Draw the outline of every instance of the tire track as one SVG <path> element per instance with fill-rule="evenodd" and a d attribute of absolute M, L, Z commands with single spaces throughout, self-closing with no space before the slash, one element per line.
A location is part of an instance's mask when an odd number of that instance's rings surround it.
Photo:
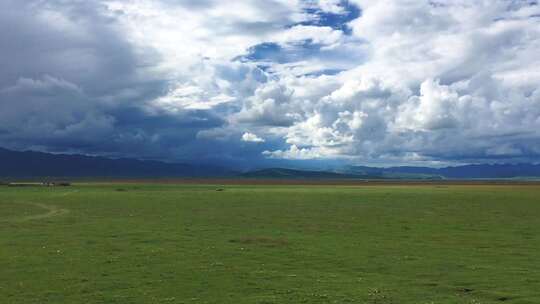
<path fill-rule="evenodd" d="M 29 205 L 31 205 L 45 210 L 48 212 L 39 214 L 11 218 L 0 220 L 0 222 L 8 222 L 17 223 L 35 220 L 37 220 L 60 216 L 70 213 L 70 210 L 62 208 L 57 207 L 57 206 L 38 203 L 28 202 L 23 203 Z"/>

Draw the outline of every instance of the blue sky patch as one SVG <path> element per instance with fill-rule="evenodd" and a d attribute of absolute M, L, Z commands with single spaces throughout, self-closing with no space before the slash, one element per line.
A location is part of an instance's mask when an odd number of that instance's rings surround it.
<path fill-rule="evenodd" d="M 334 29 L 343 31 L 345 34 L 350 35 L 352 32 L 351 28 L 347 24 L 347 23 L 361 16 L 361 10 L 355 5 L 346 0 L 342 0 L 340 5 L 343 7 L 344 12 L 339 14 L 329 12 L 325 12 L 317 8 L 307 8 L 305 12 L 315 17 L 313 19 L 295 24 L 294 25 L 328 26 Z"/>

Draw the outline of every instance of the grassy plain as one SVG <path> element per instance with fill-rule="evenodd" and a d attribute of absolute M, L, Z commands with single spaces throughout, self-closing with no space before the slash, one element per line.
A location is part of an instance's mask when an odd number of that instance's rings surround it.
<path fill-rule="evenodd" d="M 416 304 L 471 303 L 540 303 L 540 185 L 380 185 L 376 186 L 298 185 L 273 185 L 113 184 L 90 183 L 58 188 L 32 187 L 13 188 L 0 186 L 0 303 L 267 303 L 412 303 Z"/>

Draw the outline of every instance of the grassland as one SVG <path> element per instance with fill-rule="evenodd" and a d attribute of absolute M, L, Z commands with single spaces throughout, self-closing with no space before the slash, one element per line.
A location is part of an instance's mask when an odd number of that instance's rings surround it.
<path fill-rule="evenodd" d="M 375 186 L 297 185 L 291 186 L 243 185 L 111 184 L 81 184 L 63 188 L 28 187 L 16 188 L 0 187 L 0 303 L 320 303 L 413 303 L 417 304 L 470 303 L 540 303 L 540 186 L 476 185 L 385 185 Z"/>

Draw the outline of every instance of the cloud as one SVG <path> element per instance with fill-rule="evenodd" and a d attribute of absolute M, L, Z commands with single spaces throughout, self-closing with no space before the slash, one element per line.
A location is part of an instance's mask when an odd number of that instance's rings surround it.
<path fill-rule="evenodd" d="M 364 163 L 410 161 L 405 155 L 414 155 L 421 161 L 433 160 L 462 162 L 500 160 L 505 158 L 516 160 L 538 159 L 538 139 L 537 127 L 539 119 L 537 94 L 539 81 L 530 69 L 531 64 L 538 64 L 540 58 L 531 54 L 540 52 L 539 19 L 534 17 L 539 7 L 526 2 L 510 4 L 504 0 L 488 4 L 453 1 L 440 6 L 418 1 L 355 1 L 362 9 L 362 16 L 351 22 L 354 36 L 370 44 L 369 59 L 365 62 L 358 62 L 357 66 L 332 77 L 341 87 L 321 93 L 322 97 L 311 99 L 307 108 L 304 101 L 293 94 L 288 105 L 295 104 L 299 118 L 288 128 L 285 137 L 290 146 L 290 153 L 285 154 L 281 148 L 271 155 L 305 158 L 307 153 L 295 153 L 291 151 L 318 151 L 312 156 L 329 158 L 348 157 Z"/>
<path fill-rule="evenodd" d="M 335 14 L 341 14 L 345 13 L 344 7 L 342 6 L 343 2 L 344 1 L 338 0 L 318 0 L 318 5 L 321 10 L 321 11 L 330 13 Z"/>
<path fill-rule="evenodd" d="M 252 133 L 247 132 L 242 135 L 242 141 L 246 142 L 250 142 L 259 143 L 265 142 L 265 140 Z"/>
<path fill-rule="evenodd" d="M 293 145 L 287 150 L 263 151 L 263 155 L 264 155 L 270 158 L 282 159 L 295 160 L 308 160 L 315 159 L 324 158 L 325 154 L 327 155 L 327 153 L 322 154 L 317 151 L 318 149 L 303 148 L 299 148 L 295 145 Z"/>
<path fill-rule="evenodd" d="M 329 47 L 336 45 L 343 37 L 343 33 L 339 30 L 335 30 L 327 26 L 314 26 L 296 25 L 276 35 L 272 40 L 272 42 L 277 42 L 285 46 L 303 43 L 307 40 L 311 43 Z"/>
<path fill-rule="evenodd" d="M 170 0 L 24 1 L 7 0 L 0 2 L 0 27 L 10 30 L 0 32 L 0 145 L 13 148 L 175 160 L 267 164 L 281 159 L 330 161 L 336 159 L 354 163 L 398 164 L 403 163 L 452 163 L 506 161 L 538 161 L 540 154 L 540 65 L 540 6 L 531 1 L 375 1 L 353 0 L 287 1 L 283 0 L 261 1 Z"/>

